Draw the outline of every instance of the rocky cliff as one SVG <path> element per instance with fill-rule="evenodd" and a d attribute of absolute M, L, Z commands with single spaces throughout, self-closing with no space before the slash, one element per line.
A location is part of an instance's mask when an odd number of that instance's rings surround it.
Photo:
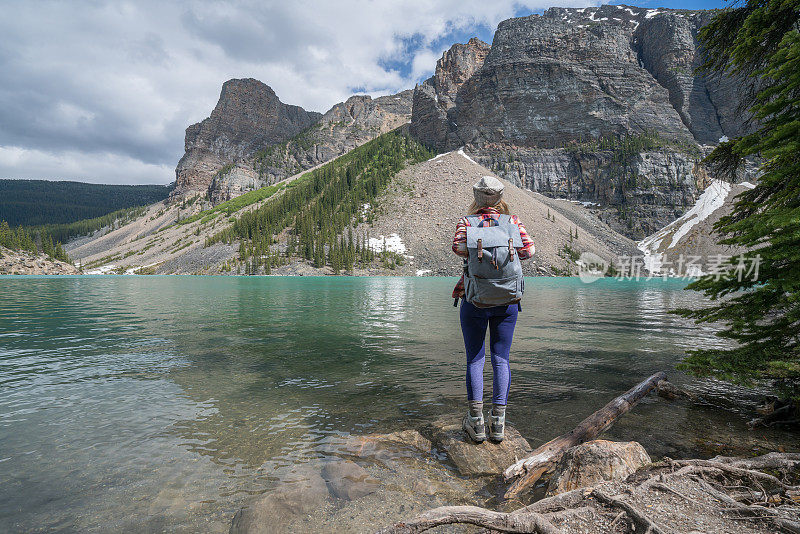
<path fill-rule="evenodd" d="M 489 45 L 476 38 L 472 38 L 465 44 L 454 44 L 437 63 L 434 75 L 421 85 L 416 87 L 413 96 L 413 109 L 410 128 L 413 135 L 426 145 L 440 149 L 446 147 L 449 128 L 447 114 L 454 106 L 459 89 L 483 64 L 490 49 Z"/>
<path fill-rule="evenodd" d="M 261 181 L 266 184 L 275 183 L 293 174 L 331 160 L 376 137 L 409 122 L 411 115 L 413 90 L 407 90 L 397 94 L 380 97 L 374 99 L 366 95 L 355 95 L 329 109 L 315 125 L 287 142 L 266 148 L 258 154 L 252 163 L 254 169 Z"/>
<path fill-rule="evenodd" d="M 365 95 L 356 95 L 334 106 L 325 115 L 282 103 L 269 86 L 255 79 L 235 79 L 225 82 L 217 105 L 209 117 L 200 123 L 189 126 L 186 131 L 185 152 L 176 169 L 176 186 L 171 198 L 175 200 L 200 193 L 205 194 L 215 204 L 232 198 L 246 191 L 279 181 L 295 173 L 332 159 L 377 136 L 408 122 L 411 114 L 412 90 L 374 99 Z"/>
<path fill-rule="evenodd" d="M 580 9 L 550 8 L 544 14 L 506 20 L 498 26 L 491 48 L 476 40 L 455 46 L 440 59 L 435 75 L 415 89 L 411 126 L 413 134 L 426 145 L 443 151 L 465 146 L 477 161 L 524 188 L 550 195 L 598 204 L 614 228 L 639 239 L 670 222 L 692 205 L 698 194 L 697 177 L 705 172 L 699 164 L 704 147 L 747 130 L 746 114 L 738 109 L 739 80 L 702 75 L 695 72 L 702 59 L 696 32 L 711 19 L 711 12 L 637 8 L 622 5 Z M 439 80 L 458 80 L 447 85 Z"/>
<path fill-rule="evenodd" d="M 235 162 L 251 158 L 255 152 L 267 146 L 287 140 L 318 121 L 321 115 L 315 112 L 308 112 L 299 107 L 284 104 L 269 86 L 255 79 L 232 79 L 223 84 L 219 100 L 210 117 L 187 128 L 185 138 L 185 152 L 176 169 L 176 186 L 172 196 L 179 197 L 193 191 L 205 192 L 220 170 Z"/>

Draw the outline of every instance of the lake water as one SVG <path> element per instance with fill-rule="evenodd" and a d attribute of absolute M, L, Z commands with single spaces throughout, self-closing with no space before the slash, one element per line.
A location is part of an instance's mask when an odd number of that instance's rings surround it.
<path fill-rule="evenodd" d="M 107 277 L 0 278 L 0 530 L 81 532 L 226 531 L 236 510 L 251 497 L 279 485 L 293 465 L 326 455 L 322 444 L 334 437 L 412 428 L 441 417 L 459 418 L 464 408 L 464 357 L 457 312 L 449 296 L 454 278 Z M 604 279 L 588 286 L 573 278 L 529 278 L 512 351 L 512 382 L 507 419 L 535 446 L 565 431 L 612 398 L 655 371 L 666 370 L 673 381 L 702 393 L 712 402 L 700 406 L 648 397 L 608 432 L 610 439 L 639 440 L 653 456 L 712 455 L 720 451 L 791 449 L 799 436 L 780 431 L 745 431 L 748 414 L 742 403 L 753 402 L 756 394 L 712 381 L 691 379 L 673 370 L 686 349 L 719 344 L 712 330 L 667 314 L 668 309 L 700 302 L 680 281 L 623 282 Z M 492 387 L 487 362 L 487 392 Z M 381 525 L 360 525 L 364 531 Z"/>

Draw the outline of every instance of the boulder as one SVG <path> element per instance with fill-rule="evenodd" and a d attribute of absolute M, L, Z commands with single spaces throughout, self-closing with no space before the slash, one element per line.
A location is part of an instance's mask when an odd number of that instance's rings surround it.
<path fill-rule="evenodd" d="M 501 474 L 506 468 L 517 460 L 531 453 L 532 449 L 528 442 L 519 433 L 515 428 L 506 424 L 505 439 L 500 443 L 493 443 L 488 440 L 480 444 L 473 443 L 467 436 L 463 430 L 460 423 L 452 423 L 452 421 L 439 421 L 433 425 L 432 431 L 433 441 L 435 445 L 446 453 L 448 457 L 455 465 L 461 475 L 468 476 L 494 475 Z"/>
<path fill-rule="evenodd" d="M 584 487 L 592 486 L 605 481 L 618 480 L 624 479 L 641 467 L 651 463 L 651 459 L 645 449 L 637 442 L 615 442 L 604 440 L 593 440 L 571 448 L 567 451 L 556 466 L 548 486 L 547 495 L 554 495 Z"/>
<path fill-rule="evenodd" d="M 337 460 L 325 464 L 322 471 L 322 476 L 327 483 L 330 493 L 335 497 L 346 500 L 355 500 L 374 492 L 380 487 L 380 481 L 372 477 L 361 467 L 352 461 L 348 460 Z"/>
<path fill-rule="evenodd" d="M 229 532 L 233 534 L 248 534 L 282 532 L 291 530 L 286 525 L 293 520 L 306 515 L 323 505 L 329 494 L 326 483 L 317 470 L 308 466 L 300 466 L 291 474 L 291 478 L 284 481 L 275 489 L 265 494 L 258 499 L 238 511 L 233 518 Z"/>

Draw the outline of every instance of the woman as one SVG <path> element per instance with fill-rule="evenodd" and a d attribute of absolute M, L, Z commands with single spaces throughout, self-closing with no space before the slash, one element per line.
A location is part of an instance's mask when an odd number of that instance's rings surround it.
<path fill-rule="evenodd" d="M 466 381 L 469 410 L 462 423 L 463 428 L 474 442 L 481 444 L 486 438 L 483 410 L 483 371 L 485 360 L 485 350 L 484 345 L 487 327 L 489 327 L 491 359 L 493 370 L 493 389 L 490 432 L 488 437 L 493 441 L 500 442 L 504 439 L 505 416 L 509 386 L 509 354 L 519 308 L 518 304 L 488 307 L 483 307 L 465 300 L 464 279 L 463 274 L 453 292 L 453 297 L 461 300 L 460 319 L 467 359 Z M 497 178 L 486 176 L 473 185 L 474 200 L 469 209 L 469 215 L 476 216 L 482 226 L 498 225 L 498 219 L 502 213 L 510 216 L 510 221 L 518 226 L 522 247 L 515 247 L 520 261 L 532 257 L 535 245 L 523 225 L 516 216 L 510 214 L 508 206 L 502 199 L 504 185 Z M 471 221 L 465 216 L 458 221 L 452 247 L 454 253 L 465 258 L 469 256 L 467 245 L 467 229 Z"/>

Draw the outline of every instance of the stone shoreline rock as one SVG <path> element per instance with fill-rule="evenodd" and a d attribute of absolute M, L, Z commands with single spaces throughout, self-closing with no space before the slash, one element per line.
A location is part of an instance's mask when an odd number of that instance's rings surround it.
<path fill-rule="evenodd" d="M 550 478 L 547 492 L 548 496 L 567 492 L 572 490 L 596 485 L 602 482 L 617 480 L 623 480 L 640 468 L 652 463 L 650 457 L 642 445 L 637 442 L 615 442 L 598 439 L 581 444 L 568 450 L 557 464 L 553 473 Z"/>
<path fill-rule="evenodd" d="M 447 457 L 456 467 L 462 476 L 473 476 L 500 475 L 510 465 L 518 459 L 526 456 L 532 452 L 532 448 L 525 438 L 521 436 L 515 428 L 506 425 L 505 438 L 501 443 L 494 443 L 488 440 L 480 444 L 476 444 L 467 437 L 460 423 L 453 423 L 449 421 L 438 421 L 432 425 L 432 440 L 436 447 L 446 453 Z"/>
<path fill-rule="evenodd" d="M 74 266 L 68 263 L 52 259 L 43 254 L 33 255 L 23 251 L 14 251 L 0 246 L 0 275 L 72 275 L 81 274 L 79 270 Z"/>
<path fill-rule="evenodd" d="M 322 513 L 335 514 L 337 509 L 362 511 L 380 504 L 386 492 L 398 491 L 397 486 L 384 479 L 391 474 L 403 473 L 407 480 L 401 491 L 432 505 L 443 495 L 444 503 L 463 503 L 463 497 L 474 498 L 502 480 L 502 472 L 508 465 L 532 452 L 531 444 L 512 426 L 506 427 L 506 439 L 500 443 L 485 442 L 478 444 L 469 441 L 455 415 L 451 418 L 437 420 L 419 429 L 411 429 L 385 434 L 354 435 L 333 438 L 320 449 L 328 459 L 320 464 L 311 462 L 295 466 L 276 488 L 255 499 L 236 513 L 231 523 L 230 534 L 248 534 L 265 532 L 292 531 L 302 525 L 307 528 L 309 516 Z M 571 448 L 556 468 L 550 480 L 549 494 L 559 493 L 604 482 L 623 480 L 641 467 L 650 463 L 650 459 L 643 447 L 635 442 L 618 443 L 604 440 L 596 440 Z M 441 482 L 440 475 L 454 481 L 450 484 Z M 483 490 L 465 490 L 470 483 Z"/>

